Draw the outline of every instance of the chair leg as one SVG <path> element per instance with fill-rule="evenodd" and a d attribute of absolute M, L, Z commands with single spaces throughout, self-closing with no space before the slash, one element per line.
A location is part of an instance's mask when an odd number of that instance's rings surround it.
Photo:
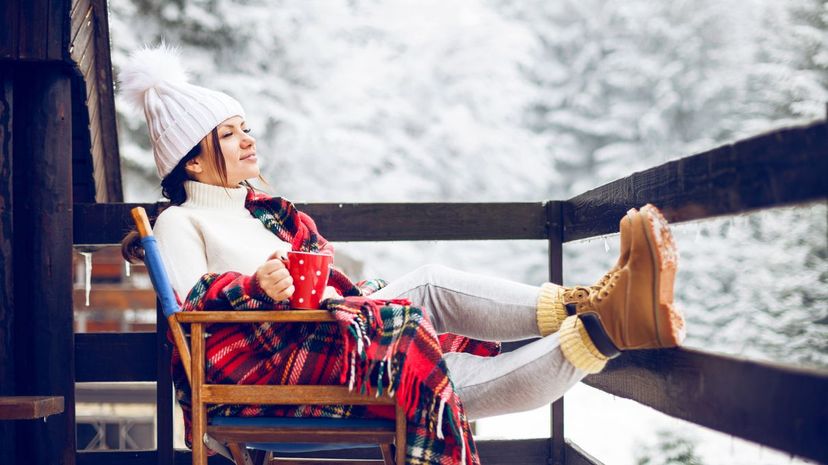
<path fill-rule="evenodd" d="M 396 449 L 396 465 L 405 465 L 406 449 L 406 429 L 407 423 L 404 410 L 398 405 L 396 407 L 396 437 L 395 441 Z"/>
<path fill-rule="evenodd" d="M 394 465 L 394 456 L 392 453 L 390 444 L 380 444 L 379 446 L 381 450 L 384 463 L 384 465 Z"/>
<path fill-rule="evenodd" d="M 192 346 L 191 351 L 193 355 L 191 361 L 192 367 L 191 371 L 192 379 L 192 436 L 193 450 L 192 461 L 193 465 L 207 465 L 207 455 L 206 446 L 204 442 L 204 437 L 207 427 L 206 405 L 202 401 L 202 385 L 204 381 L 205 360 L 203 328 L 201 324 L 193 324 L 191 329 L 192 333 L 191 338 L 191 342 Z"/>
<path fill-rule="evenodd" d="M 228 443 L 227 445 L 230 450 L 236 464 L 237 465 L 255 465 L 249 454 L 244 444 L 238 443 Z"/>

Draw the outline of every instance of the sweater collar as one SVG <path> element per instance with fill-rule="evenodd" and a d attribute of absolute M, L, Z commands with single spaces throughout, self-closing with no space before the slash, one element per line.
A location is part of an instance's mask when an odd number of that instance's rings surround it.
<path fill-rule="evenodd" d="M 216 209 L 244 209 L 248 191 L 246 187 L 241 186 L 236 188 L 226 188 L 198 182 L 194 181 L 184 181 L 184 187 L 187 195 L 187 199 L 181 207 Z"/>

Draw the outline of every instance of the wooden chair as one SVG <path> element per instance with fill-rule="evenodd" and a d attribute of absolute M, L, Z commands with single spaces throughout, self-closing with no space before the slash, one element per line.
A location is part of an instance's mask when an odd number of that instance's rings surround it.
<path fill-rule="evenodd" d="M 181 312 L 168 279 L 149 221 L 143 208 L 137 207 L 132 212 L 145 252 L 145 263 L 183 363 L 192 391 L 193 464 L 203 465 L 207 463 L 206 442 L 225 444 L 237 465 L 266 464 L 272 460 L 271 453 L 295 451 L 309 444 L 320 444 L 312 450 L 361 447 L 379 445 L 384 460 L 366 461 L 324 461 L 324 463 L 382 463 L 389 465 L 404 463 L 406 424 L 404 411 L 397 405 L 395 420 L 387 420 L 238 417 L 207 419 L 206 404 L 343 405 L 396 405 L 394 398 L 367 396 L 351 392 L 344 386 L 276 385 L 218 385 L 205 383 L 205 325 L 217 323 L 261 323 L 328 322 L 335 324 L 336 319 L 326 310 Z M 312 460 L 292 460 L 284 463 L 300 464 L 321 463 Z M 181 324 L 190 324 L 189 344 Z M 250 454 L 251 443 L 262 453 Z M 396 458 L 391 453 L 391 443 L 396 443 Z"/>

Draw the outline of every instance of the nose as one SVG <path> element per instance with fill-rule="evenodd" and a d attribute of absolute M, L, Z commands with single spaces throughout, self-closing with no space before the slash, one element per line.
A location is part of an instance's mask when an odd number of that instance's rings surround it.
<path fill-rule="evenodd" d="M 255 144 L 256 140 L 253 136 L 248 133 L 243 133 L 244 135 L 241 142 L 243 147 L 249 147 Z"/>

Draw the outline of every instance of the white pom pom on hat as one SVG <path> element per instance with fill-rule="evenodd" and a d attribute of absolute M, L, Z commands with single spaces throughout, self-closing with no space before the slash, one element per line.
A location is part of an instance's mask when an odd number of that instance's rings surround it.
<path fill-rule="evenodd" d="M 234 116 L 245 116 L 243 108 L 237 100 L 226 94 L 188 83 L 186 71 L 180 61 L 178 50 L 163 44 L 156 47 L 146 47 L 133 53 L 119 73 L 120 91 L 127 101 L 145 112 L 159 177 L 165 178 L 194 146 L 223 121 Z"/>

